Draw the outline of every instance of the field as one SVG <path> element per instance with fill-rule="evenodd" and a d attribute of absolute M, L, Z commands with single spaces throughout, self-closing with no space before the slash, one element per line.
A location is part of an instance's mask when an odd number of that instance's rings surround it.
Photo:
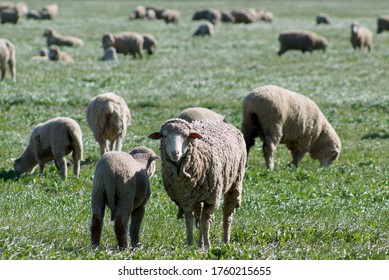
<path fill-rule="evenodd" d="M 358 21 L 375 32 L 377 16 L 389 13 L 387 1 L 299 1 L 204 1 L 119 1 L 84 1 L 58 0 L 59 14 L 54 21 L 38 21 L 23 19 L 16 25 L 0 25 L 1 37 L 10 39 L 17 46 L 17 82 L 13 83 L 8 73 L 0 88 L 0 259 L 83 259 L 242 259 L 300 260 L 311 259 L 389 259 L 389 32 L 374 35 L 373 52 L 354 52 L 349 41 L 351 22 Z M 175 116 L 185 108 L 195 106 L 207 107 L 223 114 L 230 123 L 241 128 L 241 99 L 254 88 L 268 84 L 275 84 L 306 95 L 315 101 L 338 133 L 342 141 L 342 151 L 338 160 L 327 168 L 320 168 L 318 162 L 306 156 L 298 168 L 285 168 L 291 157 L 284 145 L 277 148 L 274 171 L 266 170 L 259 139 L 251 151 L 245 176 L 242 207 L 237 210 L 232 227 L 231 244 L 222 243 L 222 225 L 221 208 L 217 212 L 211 230 L 212 247 L 208 250 L 186 247 L 184 222 L 176 219 L 176 208 L 163 189 L 159 162 L 156 174 L 151 180 L 152 195 L 148 203 L 141 233 L 142 247 L 119 252 L 116 247 L 112 224 L 107 213 L 102 236 L 102 246 L 97 250 L 91 250 L 89 237 L 91 188 L 95 164 L 99 158 L 99 149 L 86 122 L 85 113 L 89 101 L 98 94 L 110 91 L 121 95 L 127 102 L 133 117 L 133 124 L 125 138 L 123 150 L 128 151 L 136 146 L 145 145 L 158 151 L 158 142 L 147 139 L 148 134 L 157 130 L 164 121 Z M 67 182 L 61 180 L 53 163 L 47 165 L 44 174 L 34 173 L 15 176 L 11 159 L 19 156 L 27 145 L 31 129 L 36 124 L 58 116 L 68 116 L 78 121 L 83 131 L 84 153 L 80 177 L 76 179 L 70 171 Z M 274 23 L 235 24 L 217 24 L 214 38 L 194 38 L 190 36 L 199 24 L 190 20 L 196 9 L 209 6 L 230 10 L 237 7 L 263 8 L 272 11 L 276 17 Z M 105 62 L 98 60 L 102 56 L 101 35 L 107 32 L 133 31 L 154 34 L 159 42 L 156 54 L 137 61 L 119 54 L 118 62 Z M 51 62 L 38 62 L 30 60 L 46 44 L 42 34 L 46 27 L 52 27 L 60 33 L 80 37 L 86 42 L 84 47 L 63 49 L 76 60 L 73 65 Z M 327 52 L 300 53 L 292 50 L 281 57 L 276 56 L 279 46 L 277 38 L 280 31 L 291 28 L 308 29 L 325 37 L 331 42 Z M 182 20 L 179 26 L 167 25 L 161 21 L 130 21 L 127 16 L 139 4 L 150 4 L 181 10 Z M 316 26 L 314 19 L 319 11 L 332 15 L 333 25 Z M 27 1 L 29 8 L 38 9 L 50 1 Z"/>

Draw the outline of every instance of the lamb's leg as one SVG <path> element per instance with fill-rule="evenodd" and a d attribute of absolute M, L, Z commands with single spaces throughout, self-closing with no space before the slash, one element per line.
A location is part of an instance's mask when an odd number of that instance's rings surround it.
<path fill-rule="evenodd" d="M 142 205 L 135 209 L 133 211 L 131 215 L 130 233 L 131 245 L 132 247 L 136 247 L 139 243 L 139 233 L 141 225 L 145 212 L 145 204 L 142 204 Z"/>
<path fill-rule="evenodd" d="M 122 147 L 122 137 L 118 135 L 117 137 L 116 135 L 115 146 L 115 150 L 117 151 L 121 151 Z"/>
<path fill-rule="evenodd" d="M 110 139 L 109 145 L 109 149 L 110 151 L 114 151 L 115 150 L 114 147 L 115 146 L 116 148 L 115 143 L 115 139 L 111 140 Z"/>
<path fill-rule="evenodd" d="M 95 213 L 92 214 L 91 227 L 90 226 L 91 234 L 91 244 L 92 248 L 96 248 L 100 245 L 100 241 L 103 223 L 105 208 L 105 203 L 104 201 L 101 203 L 102 207 L 101 206 L 99 210 L 99 214 Z"/>
<path fill-rule="evenodd" d="M 276 149 L 276 143 L 269 137 L 265 137 L 263 143 L 263 153 L 264 155 L 267 168 L 271 170 L 274 168 L 274 153 Z"/>
<path fill-rule="evenodd" d="M 193 246 L 194 240 L 193 234 L 193 230 L 194 218 L 192 212 L 185 212 L 185 219 L 187 235 L 187 242 L 188 246 Z"/>
<path fill-rule="evenodd" d="M 9 65 L 9 67 L 11 72 L 12 78 L 15 83 L 16 80 L 16 68 L 14 64 L 16 63 L 14 63 L 15 61 L 16 60 L 11 58 L 8 63 Z"/>
<path fill-rule="evenodd" d="M 115 233 L 117 241 L 117 244 L 120 250 L 127 248 L 128 244 L 127 240 L 127 236 L 128 228 L 127 229 L 128 223 L 128 218 L 122 217 L 121 215 L 117 215 L 115 218 Z"/>
<path fill-rule="evenodd" d="M 213 214 L 215 210 L 215 209 L 214 205 L 209 205 L 205 203 L 204 204 L 203 209 L 200 221 L 200 232 L 203 236 L 204 244 L 204 246 L 208 248 L 211 246 L 209 236 L 210 224 L 214 223 L 214 218 Z"/>
<path fill-rule="evenodd" d="M 287 166 L 291 166 L 289 165 L 294 164 L 297 168 L 298 166 L 300 161 L 301 161 L 305 154 L 305 152 L 298 151 L 294 150 L 291 151 L 292 155 L 292 162 Z"/>
<path fill-rule="evenodd" d="M 55 162 L 59 172 L 62 178 L 65 179 L 67 178 L 67 169 L 66 158 L 64 157 L 56 157 Z"/>
<path fill-rule="evenodd" d="M 100 152 L 100 157 L 104 155 L 107 151 L 106 144 L 106 140 L 101 140 L 100 142 L 99 140 Z"/>

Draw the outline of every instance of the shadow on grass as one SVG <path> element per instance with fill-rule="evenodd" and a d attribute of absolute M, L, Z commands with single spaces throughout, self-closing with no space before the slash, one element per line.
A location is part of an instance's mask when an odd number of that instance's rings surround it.
<path fill-rule="evenodd" d="M 16 172 L 12 169 L 11 170 L 1 169 L 0 172 L 0 180 L 5 180 L 3 181 L 12 180 L 18 180 L 20 176 L 20 173 Z"/>
<path fill-rule="evenodd" d="M 383 134 L 385 133 L 374 132 L 372 133 L 367 134 L 361 138 L 361 140 L 365 140 L 382 139 L 389 139 L 389 134 L 387 133 Z"/>

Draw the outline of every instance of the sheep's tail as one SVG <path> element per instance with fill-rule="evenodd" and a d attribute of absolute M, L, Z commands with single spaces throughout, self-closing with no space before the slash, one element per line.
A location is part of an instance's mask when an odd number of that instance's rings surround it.
<path fill-rule="evenodd" d="M 69 129 L 68 132 L 69 137 L 71 141 L 73 144 L 73 159 L 74 161 L 78 160 L 78 161 L 83 159 L 83 151 L 82 134 L 80 129 Z"/>

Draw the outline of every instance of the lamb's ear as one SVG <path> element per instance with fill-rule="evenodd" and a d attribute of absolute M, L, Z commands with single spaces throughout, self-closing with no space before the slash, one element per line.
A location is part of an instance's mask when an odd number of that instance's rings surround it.
<path fill-rule="evenodd" d="M 203 138 L 202 135 L 196 132 L 190 132 L 189 134 L 189 138 L 192 139 L 201 139 Z"/>
<path fill-rule="evenodd" d="M 150 134 L 149 133 L 148 138 L 155 140 L 159 140 L 162 139 L 163 136 L 162 133 L 158 132 L 154 132 Z"/>
<path fill-rule="evenodd" d="M 160 160 L 162 159 L 158 156 L 155 156 L 151 158 L 152 161 L 156 160 Z"/>

